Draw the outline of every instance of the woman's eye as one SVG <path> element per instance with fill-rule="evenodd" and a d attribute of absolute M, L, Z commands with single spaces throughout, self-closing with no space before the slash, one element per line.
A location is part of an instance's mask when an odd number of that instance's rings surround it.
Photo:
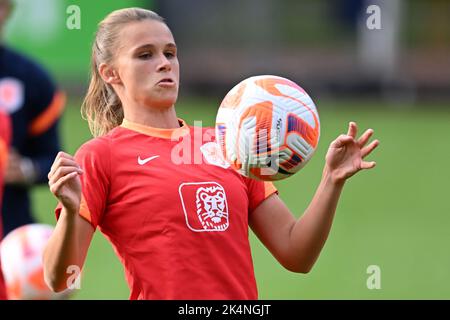
<path fill-rule="evenodd" d="M 144 54 L 140 54 L 139 57 L 141 59 L 147 59 L 151 58 L 152 54 L 151 56 L 151 53 L 142 53 Z"/>
<path fill-rule="evenodd" d="M 175 57 L 175 53 L 173 52 L 166 52 L 165 55 L 167 58 L 171 58 Z"/>

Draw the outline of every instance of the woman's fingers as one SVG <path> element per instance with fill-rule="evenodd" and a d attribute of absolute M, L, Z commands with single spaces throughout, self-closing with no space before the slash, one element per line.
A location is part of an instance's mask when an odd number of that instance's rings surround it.
<path fill-rule="evenodd" d="M 63 166 L 71 166 L 79 168 L 81 168 L 71 155 L 70 158 L 65 155 L 60 155 L 59 153 L 57 157 L 56 157 L 54 162 L 48 174 L 48 180 L 53 175 L 57 169 Z"/>
<path fill-rule="evenodd" d="M 369 129 L 365 131 L 358 140 L 357 142 L 360 148 L 364 147 L 364 146 L 368 141 L 373 134 L 374 133 L 373 129 Z"/>
<path fill-rule="evenodd" d="M 57 160 L 56 161 L 52 166 L 49 173 L 48 174 L 48 179 L 50 179 L 50 177 L 54 175 L 57 170 L 62 167 L 67 167 L 65 166 L 80 168 L 78 164 L 75 161 L 63 158 L 61 158 Z"/>
<path fill-rule="evenodd" d="M 69 154 L 66 153 L 62 151 L 59 151 L 53 163 L 52 168 L 59 165 L 62 162 L 67 161 L 65 160 L 71 161 L 75 161 L 75 158 Z"/>
<path fill-rule="evenodd" d="M 64 166 L 57 168 L 52 175 L 49 175 L 49 185 L 55 184 L 56 183 L 62 178 L 69 174 L 71 174 L 74 172 L 78 174 L 82 174 L 83 170 L 77 167 L 73 166 Z"/>
<path fill-rule="evenodd" d="M 355 122 L 350 122 L 349 124 L 348 131 L 347 135 L 353 138 L 355 138 L 357 133 L 357 126 Z"/>
<path fill-rule="evenodd" d="M 372 152 L 379 144 L 379 140 L 375 140 L 365 147 L 361 149 L 361 157 L 364 158 Z"/>
<path fill-rule="evenodd" d="M 333 141 L 332 146 L 334 148 L 340 148 L 349 143 L 353 141 L 354 141 L 353 137 L 348 135 L 340 135 L 337 139 Z"/>
<path fill-rule="evenodd" d="M 361 163 L 361 169 L 370 169 L 375 167 L 376 166 L 376 162 L 374 161 L 369 162 L 363 161 Z"/>
<path fill-rule="evenodd" d="M 55 161 L 60 158 L 65 158 L 69 159 L 74 160 L 74 157 L 71 155 L 62 151 L 60 151 L 59 153 L 58 151 L 57 157 L 56 155 Z"/>
<path fill-rule="evenodd" d="M 58 195 L 60 189 L 66 182 L 75 177 L 79 174 L 77 171 L 74 171 L 64 176 L 60 179 L 58 180 L 54 183 L 50 185 L 50 190 L 54 195 Z"/>

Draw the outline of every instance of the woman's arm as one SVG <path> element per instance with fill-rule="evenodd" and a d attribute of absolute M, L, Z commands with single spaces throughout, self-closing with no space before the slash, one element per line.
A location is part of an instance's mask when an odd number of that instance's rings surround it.
<path fill-rule="evenodd" d="M 49 174 L 48 173 L 50 191 L 58 198 L 62 205 L 62 210 L 54 231 L 47 244 L 43 255 L 44 271 L 44 276 L 46 284 L 54 291 L 62 291 L 68 288 L 67 280 L 73 274 L 67 270 L 71 266 L 75 266 L 81 271 L 87 252 L 95 230 L 89 222 L 85 220 L 78 214 L 81 201 L 81 183 L 78 175 L 84 173 L 75 161 L 73 157 L 61 151 L 56 158 Z"/>
<path fill-rule="evenodd" d="M 346 180 L 362 169 L 369 169 L 375 167 L 375 162 L 367 162 L 362 160 L 379 145 L 377 139 L 365 147 L 374 131 L 368 129 L 359 140 L 355 140 L 357 131 L 356 123 L 350 123 L 347 135 L 341 135 L 331 144 L 326 157 L 326 163 L 320 184 L 310 204 L 301 218 L 297 220 L 280 198 L 276 195 L 271 196 L 258 206 L 250 216 L 250 226 L 258 237 L 284 267 L 291 271 L 305 273 L 310 271 L 318 257 L 329 234 L 339 198 Z"/>

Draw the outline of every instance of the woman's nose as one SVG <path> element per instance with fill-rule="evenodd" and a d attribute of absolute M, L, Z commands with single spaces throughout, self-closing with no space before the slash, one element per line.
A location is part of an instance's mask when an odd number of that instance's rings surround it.
<path fill-rule="evenodd" d="M 161 55 L 161 56 L 158 67 L 158 71 L 170 71 L 171 69 L 171 62 L 169 60 L 165 55 Z"/>

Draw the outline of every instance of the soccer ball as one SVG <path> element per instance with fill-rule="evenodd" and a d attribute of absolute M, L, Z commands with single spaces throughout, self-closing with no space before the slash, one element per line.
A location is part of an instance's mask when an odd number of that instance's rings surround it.
<path fill-rule="evenodd" d="M 67 299 L 70 294 L 70 290 L 68 289 L 60 293 L 53 293 L 44 282 L 42 256 L 46 244 L 53 231 L 53 226 L 42 224 L 30 224 L 18 228 L 9 233 L 1 242 L 0 249 L 2 268 L 4 275 L 8 298 L 12 300 L 54 300 Z"/>
<path fill-rule="evenodd" d="M 302 88 L 292 81 L 281 77 L 269 75 L 251 77 L 242 81 L 230 90 L 223 100 L 218 111 L 215 128 L 217 141 L 224 157 L 234 169 L 243 175 L 254 179 L 271 181 L 284 179 L 298 172 L 312 157 L 317 147 L 320 134 L 320 125 L 318 112 L 312 99 Z"/>

